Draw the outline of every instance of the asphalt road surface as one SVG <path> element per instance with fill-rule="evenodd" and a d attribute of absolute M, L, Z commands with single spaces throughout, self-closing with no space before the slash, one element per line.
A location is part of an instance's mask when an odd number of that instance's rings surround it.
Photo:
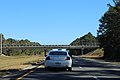
<path fill-rule="evenodd" d="M 30 70 L 29 70 L 25 73 L 19 76 L 14 76 L 10 77 L 2 78 L 2 80 L 120 80 L 120 65 L 117 65 L 101 61 L 92 59 L 88 59 L 82 58 L 75 56 L 73 58 L 73 66 L 72 71 L 67 71 L 63 69 L 64 70 L 56 69 L 51 69 L 46 71 L 44 68 L 44 66 L 40 66 L 34 69 Z"/>

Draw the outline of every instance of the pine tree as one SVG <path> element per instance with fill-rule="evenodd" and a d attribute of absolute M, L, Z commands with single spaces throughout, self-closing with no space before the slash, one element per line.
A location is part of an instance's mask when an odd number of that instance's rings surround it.
<path fill-rule="evenodd" d="M 97 31 L 98 37 L 99 43 L 100 41 L 100 46 L 104 48 L 104 53 L 105 51 L 104 56 L 106 58 L 115 59 L 119 59 L 120 57 L 117 56 L 120 56 L 120 50 L 119 52 L 120 48 L 120 0 L 113 0 L 113 1 L 115 5 L 113 6 L 112 6 L 109 4 L 108 3 L 109 9 L 99 21 L 100 21 L 99 28 Z"/>

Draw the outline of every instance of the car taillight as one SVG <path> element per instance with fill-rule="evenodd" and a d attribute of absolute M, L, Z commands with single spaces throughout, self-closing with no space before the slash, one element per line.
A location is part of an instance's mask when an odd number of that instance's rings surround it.
<path fill-rule="evenodd" d="M 49 55 L 47 58 L 46 56 L 46 60 L 50 60 L 50 59 Z"/>
<path fill-rule="evenodd" d="M 67 57 L 66 60 L 70 60 L 70 57 Z"/>

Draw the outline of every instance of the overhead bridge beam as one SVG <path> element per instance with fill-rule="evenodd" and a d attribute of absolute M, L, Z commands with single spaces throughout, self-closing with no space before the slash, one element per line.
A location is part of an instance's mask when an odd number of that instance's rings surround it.
<path fill-rule="evenodd" d="M 3 45 L 3 49 L 8 49 L 6 48 L 13 49 L 24 49 L 28 48 L 26 49 L 32 48 L 36 48 L 34 49 L 39 48 L 61 48 L 72 49 L 76 49 L 89 48 L 98 48 L 100 46 L 98 45 L 77 45 L 73 46 L 71 45 L 33 45 L 35 46 L 31 45 L 33 46 L 27 45 L 21 45 L 23 46 L 19 45 L 8 45 L 10 46 L 7 45 Z"/>

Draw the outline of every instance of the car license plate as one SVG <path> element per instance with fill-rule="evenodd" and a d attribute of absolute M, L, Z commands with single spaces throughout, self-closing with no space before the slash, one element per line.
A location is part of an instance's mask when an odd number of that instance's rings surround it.
<path fill-rule="evenodd" d="M 60 62 L 56 62 L 55 64 L 62 64 Z"/>

